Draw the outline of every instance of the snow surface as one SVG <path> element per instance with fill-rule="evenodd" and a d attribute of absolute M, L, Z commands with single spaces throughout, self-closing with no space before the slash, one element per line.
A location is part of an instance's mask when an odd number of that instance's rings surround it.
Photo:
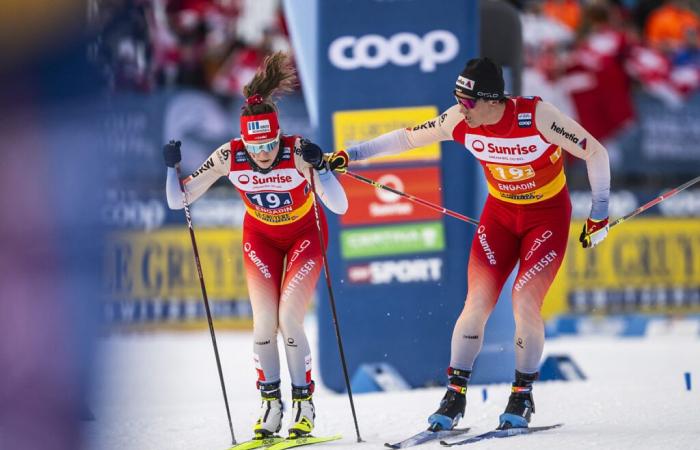
<path fill-rule="evenodd" d="M 544 354 L 569 354 L 589 378 L 585 381 L 537 383 L 534 392 L 537 411 L 531 425 L 566 424 L 561 429 L 507 439 L 483 441 L 465 448 L 542 450 L 557 449 L 700 449 L 700 337 L 695 333 L 657 333 L 647 338 L 575 337 L 547 340 Z M 231 438 L 208 330 L 184 333 L 168 332 L 111 336 L 102 342 L 101 376 L 91 406 L 98 420 L 87 424 L 88 448 L 102 450 L 226 450 L 230 447 Z M 317 389 L 314 399 L 317 411 L 316 435 L 343 433 L 344 439 L 318 447 L 330 449 L 381 449 L 385 442 L 395 442 L 425 428 L 427 416 L 435 410 L 445 390 L 436 388 L 384 393 L 355 394 L 354 398 L 361 435 L 365 442 L 358 445 L 347 394 L 340 395 L 323 388 L 316 370 Z M 259 405 L 252 359 L 252 335 L 248 332 L 218 331 L 217 336 L 236 439 L 240 442 L 250 438 Z M 484 386 L 472 385 L 468 392 L 467 414 L 459 426 L 471 426 L 476 433 L 494 428 L 507 401 L 509 384 Z M 684 372 L 692 372 L 694 387 L 689 392 L 684 383 Z M 283 393 L 288 399 L 289 381 L 283 361 Z M 442 449 L 438 442 L 417 447 L 421 449 Z M 315 328 L 310 320 L 310 338 L 315 349 Z M 487 401 L 483 400 L 483 389 L 487 391 Z"/>

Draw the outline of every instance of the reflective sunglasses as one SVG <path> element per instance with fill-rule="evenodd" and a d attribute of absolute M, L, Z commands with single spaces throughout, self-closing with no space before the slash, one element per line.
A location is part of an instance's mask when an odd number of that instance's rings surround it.
<path fill-rule="evenodd" d="M 474 98 L 468 98 L 460 97 L 456 95 L 454 95 L 455 98 L 458 104 L 462 105 L 465 109 L 471 109 L 475 108 L 478 99 Z"/>
<path fill-rule="evenodd" d="M 280 135 L 279 131 L 277 137 L 268 142 L 260 143 L 253 143 L 247 142 L 243 140 L 246 150 L 251 153 L 256 155 L 262 152 L 272 152 L 279 143 L 280 139 Z"/>

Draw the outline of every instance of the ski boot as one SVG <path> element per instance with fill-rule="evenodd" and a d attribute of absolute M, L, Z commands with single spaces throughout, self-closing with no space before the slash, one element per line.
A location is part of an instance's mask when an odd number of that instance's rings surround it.
<path fill-rule="evenodd" d="M 290 425 L 288 430 L 289 434 L 289 438 L 296 438 L 310 435 L 314 427 L 315 409 L 312 399 L 315 385 L 313 381 L 309 385 L 298 387 L 292 385 L 292 416 Z"/>
<path fill-rule="evenodd" d="M 537 372 L 530 374 L 522 373 L 516 370 L 515 375 L 515 381 L 512 385 L 510 397 L 504 413 L 500 415 L 498 429 L 521 428 L 527 428 L 531 418 L 531 414 L 535 412 L 535 406 L 532 394 L 533 383 L 538 377 L 539 373 Z"/>
<path fill-rule="evenodd" d="M 281 399 L 280 381 L 269 383 L 262 383 L 258 382 L 258 387 L 260 391 L 262 399 L 260 416 L 256 422 L 254 428 L 254 439 L 263 439 L 273 436 L 281 429 L 281 425 L 283 414 L 283 407 Z"/>
<path fill-rule="evenodd" d="M 430 425 L 429 430 L 436 431 L 453 429 L 458 423 L 465 413 L 467 385 L 472 371 L 457 369 L 449 367 L 447 372 L 448 374 L 448 380 L 447 391 L 444 396 L 437 411 L 428 417 L 428 421 Z"/>

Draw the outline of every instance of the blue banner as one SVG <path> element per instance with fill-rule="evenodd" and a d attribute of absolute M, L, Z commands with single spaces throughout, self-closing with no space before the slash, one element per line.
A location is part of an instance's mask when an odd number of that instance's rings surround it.
<path fill-rule="evenodd" d="M 358 197 L 368 191 L 373 207 L 355 213 L 341 225 L 337 216 L 329 215 L 330 241 L 328 256 L 347 361 L 351 376 L 362 363 L 389 363 L 414 387 L 444 382 L 444 372 L 448 362 L 452 327 L 463 306 L 466 290 L 466 264 L 473 228 L 455 219 L 417 217 L 414 211 L 389 196 L 374 193 L 371 185 L 352 186 Z M 415 125 L 436 116 L 451 105 L 454 81 L 467 60 L 478 53 L 478 2 L 448 1 L 420 1 L 380 2 L 368 0 L 286 3 L 289 18 L 299 16 L 291 11 L 304 5 L 317 12 L 317 24 L 303 31 L 316 34 L 316 39 L 305 39 L 317 48 L 302 53 L 316 57 L 300 61 L 302 74 L 315 68 L 316 85 L 306 86 L 318 100 L 318 139 L 325 149 L 342 148 L 398 128 Z M 474 187 L 476 164 L 454 143 L 425 147 L 408 156 L 373 162 L 369 168 L 397 188 L 414 186 L 406 174 L 419 169 L 434 179 L 431 188 L 441 193 L 440 204 L 466 214 L 475 214 Z M 345 389 L 325 283 L 320 283 L 318 308 L 319 324 L 320 368 L 324 384 L 337 391 Z M 292 36 L 304 35 L 292 19 Z"/>

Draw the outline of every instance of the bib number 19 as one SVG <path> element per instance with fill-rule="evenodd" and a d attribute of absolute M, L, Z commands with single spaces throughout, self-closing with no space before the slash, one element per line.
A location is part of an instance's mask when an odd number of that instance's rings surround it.
<path fill-rule="evenodd" d="M 493 164 L 487 164 L 488 167 L 493 177 L 500 181 L 506 181 L 504 182 L 526 180 L 535 176 L 535 173 L 533 169 L 530 165 L 516 166 L 512 166 Z"/>
<path fill-rule="evenodd" d="M 248 200 L 255 205 L 268 209 L 275 209 L 292 205 L 291 195 L 287 192 L 257 192 L 255 193 L 246 193 Z"/>

